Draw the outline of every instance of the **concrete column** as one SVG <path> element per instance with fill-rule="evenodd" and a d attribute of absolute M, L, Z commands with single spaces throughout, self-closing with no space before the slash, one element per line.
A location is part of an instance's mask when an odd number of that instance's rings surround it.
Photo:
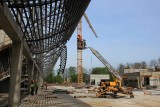
<path fill-rule="evenodd" d="M 140 88 L 142 88 L 142 81 L 143 81 L 141 76 L 139 77 L 140 79 Z"/>
<path fill-rule="evenodd" d="M 33 79 L 34 66 L 33 62 L 31 61 L 29 61 L 28 68 L 28 93 L 30 93 L 31 80 Z"/>
<path fill-rule="evenodd" d="M 22 58 L 23 46 L 22 42 L 13 42 L 12 53 L 11 64 L 10 79 L 10 84 L 9 97 L 8 101 L 9 107 L 18 107 L 18 106 L 20 103 L 20 92 L 21 78 L 22 62 Z"/>
<path fill-rule="evenodd" d="M 137 78 L 138 88 L 140 88 L 140 80 L 138 75 Z"/>
<path fill-rule="evenodd" d="M 36 68 L 34 71 L 33 77 L 35 78 L 33 79 L 37 79 L 38 75 L 38 72 Z"/>
<path fill-rule="evenodd" d="M 42 78 L 40 73 L 38 71 L 38 77 L 37 81 L 38 79 L 39 88 L 39 90 L 42 85 Z"/>
<path fill-rule="evenodd" d="M 44 81 L 43 80 L 43 76 L 41 74 L 40 79 L 40 83 L 42 86 Z"/>

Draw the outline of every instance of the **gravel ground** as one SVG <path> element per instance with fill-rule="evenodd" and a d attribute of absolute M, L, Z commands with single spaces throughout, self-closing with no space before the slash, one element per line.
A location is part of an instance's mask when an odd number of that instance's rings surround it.
<path fill-rule="evenodd" d="M 92 106 L 93 107 L 160 107 L 160 95 L 145 95 L 143 91 L 134 91 L 135 98 L 130 98 L 129 95 L 118 94 L 117 98 L 111 98 L 113 97 L 105 98 L 88 98 L 90 97 L 86 98 L 78 98 L 79 100 L 88 104 Z"/>
<path fill-rule="evenodd" d="M 97 94 L 93 93 L 88 94 L 87 89 L 75 89 L 72 87 L 67 87 L 59 86 L 57 86 L 53 88 L 57 88 L 73 90 L 74 92 L 74 94 L 70 94 L 72 97 L 77 96 L 86 96 L 86 98 L 75 98 L 78 99 L 83 102 L 84 102 L 89 105 L 93 107 L 160 107 L 160 91 L 156 91 L 156 95 L 148 95 L 144 94 L 144 91 L 133 91 L 133 92 L 135 96 L 135 98 L 130 98 L 130 96 L 129 95 L 119 94 L 118 94 L 116 98 L 111 97 L 103 98 L 92 98 L 96 96 L 96 95 Z M 155 90 L 150 90 L 149 92 L 153 92 L 152 91 L 155 93 Z M 159 95 L 157 94 L 158 92 L 159 94 Z"/>

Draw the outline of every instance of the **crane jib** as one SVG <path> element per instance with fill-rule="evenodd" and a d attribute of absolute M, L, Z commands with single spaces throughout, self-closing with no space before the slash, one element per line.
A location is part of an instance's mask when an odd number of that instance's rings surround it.
<path fill-rule="evenodd" d="M 104 58 L 95 50 L 91 47 L 89 47 L 92 52 L 104 65 L 108 68 L 110 73 L 114 75 L 114 76 L 120 80 L 122 80 L 122 78 L 116 71 Z"/>

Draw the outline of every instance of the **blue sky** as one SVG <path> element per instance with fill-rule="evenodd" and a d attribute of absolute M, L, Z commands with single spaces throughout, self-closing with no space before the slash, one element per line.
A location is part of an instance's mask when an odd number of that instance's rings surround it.
<path fill-rule="evenodd" d="M 96 38 L 83 18 L 83 39 L 85 39 L 87 43 L 87 46 L 90 46 L 97 50 L 114 68 L 117 68 L 120 63 L 126 64 L 127 62 L 131 63 L 144 61 L 148 62 L 153 59 L 158 59 L 160 56 L 160 47 L 159 49 L 160 43 L 160 0 L 91 0 L 86 12 L 94 28 L 97 33 L 99 38 Z M 75 31 L 70 40 L 67 44 L 68 54 L 66 67 L 73 66 L 77 67 L 77 55 L 76 42 L 77 32 Z M 104 67 L 104 65 L 93 55 L 89 49 L 83 51 L 83 67 L 89 69 L 95 67 Z M 56 70 L 59 66 L 59 62 L 58 62 L 55 67 Z"/>

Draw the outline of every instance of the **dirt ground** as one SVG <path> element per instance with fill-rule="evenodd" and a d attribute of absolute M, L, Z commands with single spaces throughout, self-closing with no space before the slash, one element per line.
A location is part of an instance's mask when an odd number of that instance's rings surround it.
<path fill-rule="evenodd" d="M 93 107 L 160 107 L 160 95 L 145 95 L 143 91 L 134 91 L 135 98 L 130 98 L 130 96 L 128 95 L 118 94 L 116 98 L 111 97 L 105 98 L 89 98 L 91 97 L 83 98 L 77 98 L 80 100 L 92 106 Z M 159 92 L 160 94 L 160 91 Z"/>
<path fill-rule="evenodd" d="M 87 89 L 75 89 L 71 87 L 67 88 L 68 87 L 63 88 L 65 87 L 62 88 L 65 89 L 74 90 L 74 93 L 69 95 L 73 96 L 88 96 L 85 98 L 76 98 L 78 99 L 83 102 L 84 102 L 93 107 L 160 107 L 160 90 L 156 90 L 156 94 L 155 95 L 155 90 L 148 91 L 150 92 L 154 91 L 154 94 L 148 95 L 149 94 L 144 94 L 144 91 L 133 91 L 135 98 L 130 98 L 130 96 L 128 95 L 118 94 L 116 98 L 114 98 L 110 96 L 109 96 L 106 98 L 92 98 L 97 95 L 94 93 L 92 93 L 88 94 Z"/>

